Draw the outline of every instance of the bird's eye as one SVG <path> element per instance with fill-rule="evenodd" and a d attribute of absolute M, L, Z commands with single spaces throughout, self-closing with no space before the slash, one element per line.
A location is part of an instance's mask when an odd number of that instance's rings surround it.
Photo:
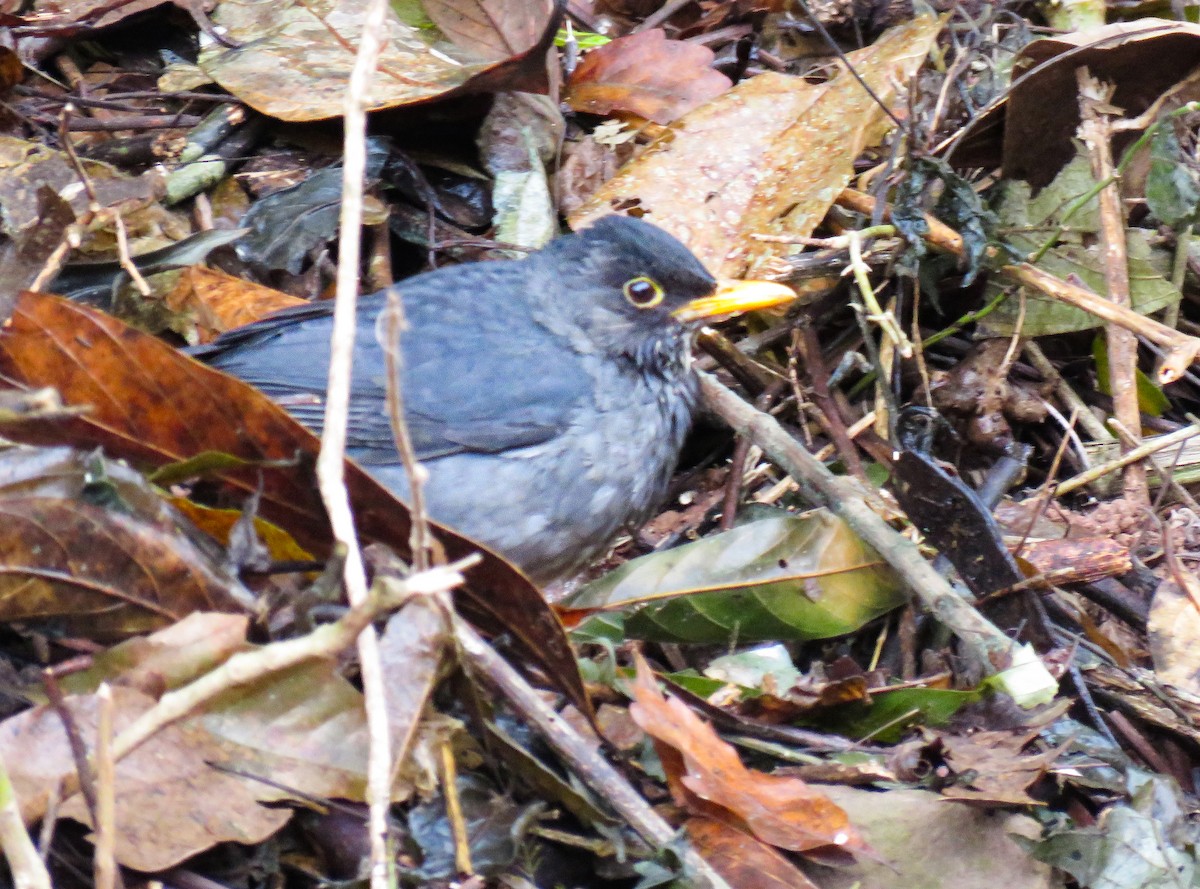
<path fill-rule="evenodd" d="M 647 276 L 640 276 L 629 280 L 623 286 L 623 291 L 626 298 L 633 306 L 640 308 L 652 308 L 658 306 L 664 298 L 664 291 L 660 284 Z"/>

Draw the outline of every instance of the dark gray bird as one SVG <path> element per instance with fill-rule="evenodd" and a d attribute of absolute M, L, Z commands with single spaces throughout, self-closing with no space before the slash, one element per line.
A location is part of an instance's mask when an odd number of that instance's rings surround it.
<path fill-rule="evenodd" d="M 506 556 L 540 584 L 565 577 L 604 551 L 621 529 L 643 522 L 662 501 L 697 403 L 697 385 L 691 366 L 689 325 L 708 317 L 780 304 L 795 296 L 786 286 L 738 281 L 722 288 L 685 246 L 662 230 L 636 219 L 610 215 L 582 232 L 564 236 L 524 260 L 469 263 L 415 276 L 398 284 L 408 327 L 401 340 L 406 417 L 419 458 L 430 473 L 426 491 L 431 516 Z M 229 333 L 194 353 L 215 367 L 258 387 L 315 432 L 321 430 L 332 324 L 332 303 L 322 302 L 285 311 Z M 379 338 L 386 291 L 360 299 L 348 435 L 348 454 L 402 498 L 409 492 L 385 408 L 385 364 Z"/>

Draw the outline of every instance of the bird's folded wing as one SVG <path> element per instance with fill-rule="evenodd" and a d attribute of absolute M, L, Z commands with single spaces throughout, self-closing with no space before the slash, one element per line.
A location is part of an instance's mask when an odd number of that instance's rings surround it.
<path fill-rule="evenodd" d="M 490 321 L 442 301 L 415 302 L 408 308 L 410 328 L 402 340 L 405 413 L 419 460 L 467 452 L 493 453 L 540 444 L 567 430 L 574 413 L 590 393 L 593 381 L 574 355 L 564 354 L 563 342 L 527 318 L 483 313 Z M 305 425 L 319 434 L 323 425 L 330 329 L 328 303 L 293 309 L 225 335 L 214 346 L 199 350 L 199 356 L 218 368 L 248 382 L 278 402 Z M 384 463 L 398 460 L 386 404 L 385 364 L 376 322 L 380 300 L 372 296 L 361 301 L 346 444 L 355 458 L 364 463 Z"/>

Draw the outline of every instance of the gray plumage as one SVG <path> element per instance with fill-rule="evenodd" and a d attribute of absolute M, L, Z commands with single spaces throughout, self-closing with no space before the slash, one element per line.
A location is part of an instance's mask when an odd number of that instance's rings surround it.
<path fill-rule="evenodd" d="M 607 217 L 583 232 L 562 237 L 528 259 L 465 264 L 420 275 L 398 283 L 408 327 L 401 339 L 406 416 L 419 458 L 430 472 L 427 493 L 431 517 L 502 553 L 540 583 L 564 577 L 602 553 L 622 528 L 643 522 L 662 501 L 692 417 L 698 393 L 690 366 L 689 333 L 670 312 L 714 290 L 714 279 L 681 243 L 652 225 L 624 217 Z M 333 307 L 327 301 L 289 310 L 227 334 L 195 353 L 212 365 L 257 387 L 318 433 L 322 424 Z M 384 362 L 378 320 L 386 304 L 386 292 L 360 299 L 348 436 L 348 454 L 403 498 L 408 492 L 385 409 Z M 658 282 L 665 295 L 655 307 L 636 307 L 622 291 L 624 284 L 641 275 Z"/>

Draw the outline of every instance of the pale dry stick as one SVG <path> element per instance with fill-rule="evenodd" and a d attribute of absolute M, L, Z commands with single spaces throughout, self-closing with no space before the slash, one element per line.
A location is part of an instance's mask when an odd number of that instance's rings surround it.
<path fill-rule="evenodd" d="M 139 271 L 130 254 L 126 229 L 120 211 L 114 208 L 106 210 L 100 203 L 94 186 L 75 150 L 67 124 L 67 116 L 75 108 L 68 102 L 63 108 L 60 117 L 59 131 L 60 143 L 88 198 L 88 210 L 82 224 L 90 226 L 96 220 L 107 217 L 112 219 L 116 233 L 119 263 L 141 295 L 145 297 L 151 294 L 152 290 Z"/>
<path fill-rule="evenodd" d="M 1200 425 L 1192 425 L 1149 441 L 1111 461 L 1098 465 L 1063 482 L 1056 487 L 1055 496 L 1060 496 L 1075 490 L 1096 480 L 1107 474 L 1121 469 L 1132 461 L 1139 461 L 1161 450 L 1186 441 L 1200 433 Z"/>
<path fill-rule="evenodd" d="M 773 503 L 785 494 L 797 489 L 798 485 L 794 478 L 788 475 L 775 484 L 768 490 L 755 497 L 755 502 L 769 504 Z M 875 422 L 875 411 L 867 411 L 864 416 L 847 428 L 847 434 L 851 441 L 864 431 L 872 427 Z M 835 446 L 831 443 L 826 445 L 814 454 L 814 458 L 822 463 L 832 457 L 836 451 Z"/>
<path fill-rule="evenodd" d="M 409 486 L 409 499 L 411 528 L 410 539 L 413 567 L 417 570 L 424 570 L 429 567 L 435 554 L 434 549 L 437 541 L 432 537 L 424 494 L 424 486 L 429 474 L 418 462 L 416 451 L 406 422 L 401 377 L 403 356 L 400 347 L 401 334 L 405 328 L 402 295 L 396 287 L 388 290 L 387 305 L 378 323 L 376 334 L 385 355 L 385 375 L 388 415 L 394 440 L 404 468 Z"/>
<path fill-rule="evenodd" d="M 599 755 L 594 744 L 587 741 L 530 686 L 519 673 L 493 650 L 477 631 L 458 615 L 453 615 L 453 628 L 462 663 L 489 682 L 565 761 L 573 773 L 610 805 L 635 833 L 656 850 L 678 841 L 677 832 L 662 818 L 612 765 Z M 730 889 L 729 884 L 688 844 L 680 850 L 681 858 L 690 871 L 691 885 L 708 889 Z"/>
<path fill-rule="evenodd" d="M 1033 340 L 1027 340 L 1023 345 L 1023 351 L 1026 357 L 1042 377 L 1053 384 L 1055 393 L 1066 409 L 1076 415 L 1079 423 L 1094 441 L 1112 441 L 1115 437 L 1092 412 L 1076 392 L 1057 370 L 1038 344 Z"/>
<path fill-rule="evenodd" d="M 320 450 L 316 466 L 319 489 L 336 539 L 345 549 L 344 582 L 351 607 L 361 607 L 369 598 L 366 577 L 344 475 L 352 358 L 356 329 L 356 305 L 361 244 L 362 206 L 366 161 L 366 100 L 387 34 L 388 0 L 371 0 L 365 7 L 359 46 L 343 105 L 344 152 L 338 264 L 326 407 Z M 368 828 L 370 843 L 370 884 L 373 889 L 387 889 L 395 883 L 388 843 L 388 818 L 391 796 L 391 742 L 377 632 L 369 624 L 362 629 L 357 646 L 359 656 L 369 739 L 367 772 Z"/>
<path fill-rule="evenodd" d="M 117 884 L 116 849 L 115 785 L 116 781 L 115 764 L 112 753 L 114 704 L 111 686 L 106 682 L 100 684 L 95 693 L 97 705 L 96 747 L 93 762 L 97 799 L 94 838 L 94 879 L 95 889 L 113 889 Z"/>
<path fill-rule="evenodd" d="M 463 583 L 462 572 L 479 562 L 480 556 L 473 554 L 456 562 L 404 578 L 382 577 L 377 580 L 362 603 L 353 606 L 337 621 L 322 625 L 304 636 L 272 643 L 256 650 L 236 653 L 219 666 L 185 685 L 163 695 L 154 706 L 140 715 L 113 739 L 112 759 L 118 762 L 158 732 L 194 712 L 230 689 L 252 683 L 308 660 L 333 657 L 353 645 L 377 617 L 402 605 L 411 597 L 443 595 Z M 64 800 L 80 790 L 76 772 L 63 777 L 61 795 Z M 33 821 L 43 813 L 35 808 L 27 813 Z"/>
<path fill-rule="evenodd" d="M 842 275 L 848 274 L 853 277 L 866 310 L 865 318 L 878 325 L 883 333 L 903 358 L 910 358 L 913 352 L 913 346 L 904 333 L 891 309 L 885 309 L 881 306 L 869 277 L 871 271 L 863 256 L 862 247 L 863 233 L 856 231 L 848 231 L 846 238 L 850 260 Z"/>
<path fill-rule="evenodd" d="M 23 822 L 18 801 L 4 762 L 0 758 L 0 845 L 7 861 L 15 889 L 52 889 L 49 874 L 32 841 Z"/>
<path fill-rule="evenodd" d="M 1084 287 L 1059 279 L 1026 262 L 1001 266 L 997 272 L 1017 284 L 1030 287 L 1051 298 L 1079 308 L 1107 322 L 1119 325 L 1152 342 L 1164 349 L 1164 358 L 1157 375 L 1160 383 L 1166 384 L 1178 380 L 1200 355 L 1200 338 L 1185 334 L 1108 300 Z M 963 256 L 963 238 L 951 228 L 930 215 L 926 215 L 927 231 L 924 240 L 937 250 Z M 873 197 L 851 189 L 844 189 L 837 199 L 838 204 L 864 214 L 872 213 L 876 203 Z M 987 254 L 994 258 L 997 254 L 993 248 Z"/>
<path fill-rule="evenodd" d="M 1076 70 L 1081 120 L 1077 132 L 1086 147 L 1094 180 L 1106 183 L 1097 196 L 1105 282 L 1108 299 L 1116 305 L 1132 309 L 1132 299 L 1130 291 L 1125 219 L 1112 156 L 1113 118 L 1114 109 L 1111 102 L 1116 87 L 1092 77 L 1085 65 Z M 1136 379 L 1138 357 L 1136 335 L 1118 325 L 1105 326 L 1110 381 L 1116 418 L 1137 438 L 1140 424 Z M 1140 506 L 1148 506 L 1150 501 L 1146 467 L 1139 461 L 1125 466 L 1123 473 L 1123 492 L 1125 499 Z M 1127 450 L 1129 445 L 1122 443 L 1122 451 Z"/>
<path fill-rule="evenodd" d="M 475 874 L 470 852 L 470 834 L 457 787 L 457 767 L 453 751 L 448 738 L 442 738 L 438 744 L 439 770 L 443 787 L 443 795 L 447 817 L 450 826 L 455 855 L 455 868 L 461 874 L 470 876 Z"/>
<path fill-rule="evenodd" d="M 905 584 L 933 615 L 956 635 L 976 662 L 990 673 L 1005 669 L 1014 661 L 1019 646 L 953 590 L 920 553 L 915 545 L 885 523 L 867 504 L 865 492 L 851 480 L 837 477 L 798 444 L 774 418 L 756 410 L 710 375 L 700 374 L 701 388 L 706 404 L 739 434 L 749 436 L 773 461 L 796 479 L 806 499 L 815 504 L 823 504 L 840 517 L 900 575 Z"/>
<path fill-rule="evenodd" d="M 1200 514 L 1200 505 L 1187 489 L 1174 479 L 1173 466 L 1165 466 L 1159 463 L 1153 455 L 1147 455 L 1146 461 L 1154 468 L 1162 485 L 1183 504 Z M 1134 437 L 1119 419 L 1112 417 L 1108 422 L 1123 442 L 1130 448 L 1138 446 L 1142 440 Z"/>

